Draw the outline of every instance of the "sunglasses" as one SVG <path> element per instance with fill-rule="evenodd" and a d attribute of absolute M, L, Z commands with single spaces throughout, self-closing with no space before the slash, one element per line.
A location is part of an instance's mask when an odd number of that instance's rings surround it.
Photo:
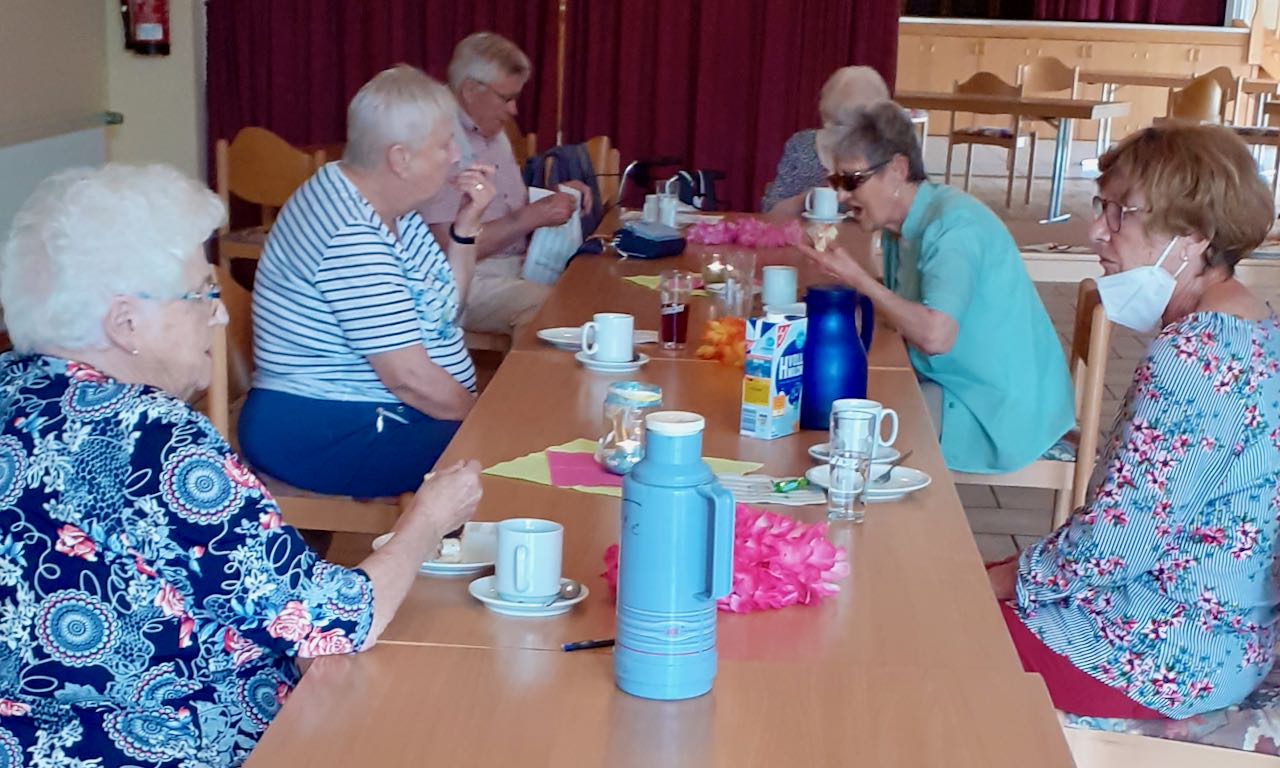
<path fill-rule="evenodd" d="M 1092 199 L 1092 206 L 1095 219 L 1100 218 L 1104 219 L 1110 232 L 1119 233 L 1126 214 L 1150 212 L 1150 208 L 1127 206 L 1120 202 L 1103 198 L 1095 195 Z"/>
<path fill-rule="evenodd" d="M 848 192 L 854 192 L 888 164 L 892 158 L 890 158 L 866 169 L 852 172 L 838 172 L 830 174 L 827 179 L 830 186 L 837 190 L 842 190 Z"/>

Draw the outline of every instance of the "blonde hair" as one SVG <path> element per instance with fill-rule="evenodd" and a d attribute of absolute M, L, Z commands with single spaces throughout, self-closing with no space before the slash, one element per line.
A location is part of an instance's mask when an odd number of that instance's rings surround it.
<path fill-rule="evenodd" d="M 455 47 L 447 72 L 449 86 L 455 93 L 459 91 L 464 81 L 470 79 L 487 85 L 505 75 L 514 75 L 525 81 L 531 73 L 531 63 L 522 50 L 507 38 L 492 32 L 476 32 L 465 38 Z"/>
<path fill-rule="evenodd" d="M 1209 242 L 1205 257 L 1210 267 L 1221 266 L 1232 272 L 1236 263 L 1263 242 L 1276 218 L 1273 200 L 1246 145 L 1228 129 L 1219 126 L 1182 124 L 1150 127 L 1130 135 L 1100 158 L 1098 185 L 1122 200 L 1137 189 L 1146 197 L 1149 211 L 1145 219 L 1148 232 L 1170 235 L 1199 234 Z"/>
<path fill-rule="evenodd" d="M 456 118 L 457 102 L 446 87 L 420 70 L 407 64 L 400 64 L 379 73 L 362 86 L 350 102 L 347 119 L 347 141 L 343 160 L 353 166 L 366 170 L 374 170 L 380 165 L 388 148 L 399 143 L 412 151 L 420 148 L 439 120 Z"/>
<path fill-rule="evenodd" d="M 100 168 L 74 168 L 43 180 L 15 216 L 9 238 L 0 251 L 0 302 L 15 350 L 25 352 L 56 348 L 75 350 L 105 347 L 102 321 L 115 296 L 149 294 L 157 296 L 176 295 L 184 291 L 183 273 L 193 253 L 225 219 L 225 208 L 216 194 L 171 166 L 109 164 Z"/>
<path fill-rule="evenodd" d="M 821 90 L 819 100 L 819 113 L 824 125 L 846 125 L 854 110 L 875 102 L 889 99 L 887 84 L 875 69 L 865 66 L 847 66 L 838 69 L 829 76 Z"/>

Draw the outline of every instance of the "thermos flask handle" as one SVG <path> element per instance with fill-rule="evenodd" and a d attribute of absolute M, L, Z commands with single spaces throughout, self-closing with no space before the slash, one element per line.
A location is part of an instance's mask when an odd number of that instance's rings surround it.
<path fill-rule="evenodd" d="M 528 556 L 528 547 L 520 545 L 515 548 L 515 573 L 514 586 L 517 593 L 526 593 L 529 589 L 529 577 L 527 560 Z"/>
<path fill-rule="evenodd" d="M 735 503 L 732 494 L 719 484 L 712 482 L 698 487 L 698 493 L 712 501 L 712 530 L 709 595 L 711 599 L 718 599 L 728 595 L 732 589 L 735 511 Z"/>
<path fill-rule="evenodd" d="M 870 354 L 874 327 L 874 307 L 869 297 L 860 294 L 857 296 L 858 320 L 857 325 L 859 329 L 859 335 L 865 351 Z"/>

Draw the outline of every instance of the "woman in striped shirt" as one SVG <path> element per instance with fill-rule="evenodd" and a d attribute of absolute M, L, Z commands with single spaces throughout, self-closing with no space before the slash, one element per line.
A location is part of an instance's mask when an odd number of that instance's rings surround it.
<path fill-rule="evenodd" d="M 453 138 L 457 105 L 447 88 L 412 67 L 398 66 L 376 75 L 354 96 L 348 111 L 348 141 L 343 160 L 325 165 L 290 198 L 272 228 L 256 273 L 253 307 L 255 375 L 238 427 L 243 453 L 257 469 L 302 489 L 367 498 L 394 495 L 417 488 L 424 473 L 431 469 L 475 400 L 475 371 L 457 322 L 475 264 L 475 240 L 483 211 L 493 197 L 492 167 L 462 168 L 453 182 L 463 193 L 446 255 L 415 210 L 440 189 L 460 157 Z"/>
<path fill-rule="evenodd" d="M 1238 703 L 1258 685 L 1272 667 L 1278 590 L 1273 566 L 1280 495 L 1280 325 L 1269 307 L 1233 277 L 1234 265 L 1262 242 L 1274 220 L 1273 203 L 1243 142 L 1216 126 L 1170 126 L 1139 131 L 1103 156 L 1092 233 L 1106 275 L 1097 283 L 1105 312 L 1112 321 L 1141 332 L 1159 331 L 1138 368 L 1081 509 L 1064 526 L 988 572 L 1026 669 L 1042 673 L 1057 707 L 1075 714 L 1096 717 L 1183 718 Z"/>

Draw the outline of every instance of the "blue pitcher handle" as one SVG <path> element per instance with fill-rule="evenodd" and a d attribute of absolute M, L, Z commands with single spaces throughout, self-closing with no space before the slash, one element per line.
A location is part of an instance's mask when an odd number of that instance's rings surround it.
<path fill-rule="evenodd" d="M 857 308 L 859 335 L 865 351 L 870 354 L 874 325 L 874 307 L 868 296 L 857 294 Z"/>
<path fill-rule="evenodd" d="M 735 503 L 732 494 L 715 481 L 698 487 L 698 493 L 712 502 L 712 530 L 709 595 L 711 599 L 718 599 L 728 595 L 732 589 L 735 515 Z"/>

